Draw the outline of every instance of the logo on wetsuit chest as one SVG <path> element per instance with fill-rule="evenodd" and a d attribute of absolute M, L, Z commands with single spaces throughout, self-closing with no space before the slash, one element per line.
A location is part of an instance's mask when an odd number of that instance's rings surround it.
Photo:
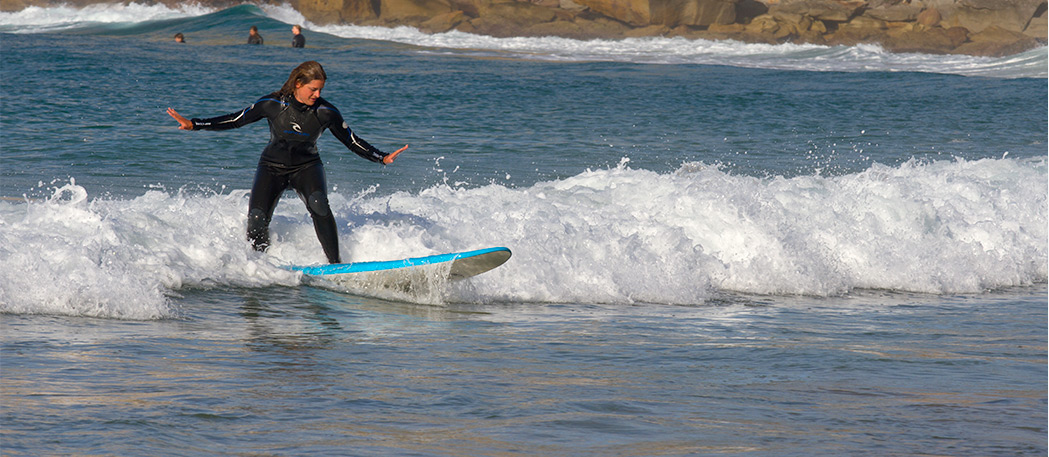
<path fill-rule="evenodd" d="M 285 133 L 288 133 L 303 136 L 310 136 L 310 134 L 303 131 L 302 127 L 296 122 L 291 122 L 290 124 L 292 131 L 286 130 L 285 129 Z"/>
<path fill-rule="evenodd" d="M 315 114 L 311 112 L 300 112 L 294 109 L 283 109 L 274 120 L 275 125 L 284 137 L 293 141 L 304 141 L 317 135 L 320 130 L 319 122 L 315 118 Z"/>

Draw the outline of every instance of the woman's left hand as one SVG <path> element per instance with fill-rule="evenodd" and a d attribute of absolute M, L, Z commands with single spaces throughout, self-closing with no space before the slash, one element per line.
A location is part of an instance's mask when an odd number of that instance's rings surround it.
<path fill-rule="evenodd" d="M 397 156 L 408 148 L 408 145 L 405 146 L 392 153 L 391 153 L 383 158 L 382 161 L 383 164 L 389 164 L 393 162 Z"/>

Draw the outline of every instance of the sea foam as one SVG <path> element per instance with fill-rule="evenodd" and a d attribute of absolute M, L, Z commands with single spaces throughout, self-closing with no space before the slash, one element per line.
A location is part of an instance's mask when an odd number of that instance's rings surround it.
<path fill-rule="evenodd" d="M 100 3 L 77 7 L 66 4 L 45 7 L 30 6 L 18 11 L 0 12 L 0 32 L 19 33 L 28 33 L 51 32 L 76 28 L 98 24 L 128 24 L 177 18 L 201 16 L 215 11 L 196 3 L 186 3 L 173 8 L 160 4 L 133 3 Z"/>
<path fill-rule="evenodd" d="M 463 282 L 448 285 L 444 302 L 527 302 L 700 304 L 726 293 L 838 295 L 857 289 L 882 289 L 938 294 L 971 293 L 1047 281 L 1047 160 L 985 159 L 906 163 L 897 167 L 875 165 L 862 172 L 840 176 L 758 177 L 735 175 L 711 165 L 689 162 L 670 174 L 634 169 L 625 161 L 618 166 L 520 188 L 492 185 L 465 189 L 440 184 L 416 193 L 331 195 L 332 208 L 339 222 L 344 261 L 386 260 L 495 246 L 511 247 L 515 255 L 500 268 Z M 0 311 L 138 319 L 178 317 L 168 296 L 186 288 L 296 286 L 302 279 L 280 265 L 321 263 L 324 259 L 305 208 L 293 197 L 284 198 L 271 224 L 275 243 L 267 254 L 252 252 L 244 236 L 245 189 L 224 193 L 151 190 L 134 199 L 91 198 L 84 188 L 73 182 L 52 186 L 50 199 L 0 204 Z"/>

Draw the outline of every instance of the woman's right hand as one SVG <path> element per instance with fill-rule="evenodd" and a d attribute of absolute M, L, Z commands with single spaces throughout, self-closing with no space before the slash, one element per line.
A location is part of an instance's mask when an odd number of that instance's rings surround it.
<path fill-rule="evenodd" d="M 193 123 L 173 109 L 169 107 L 167 110 L 167 114 L 168 114 L 173 118 L 180 124 L 179 129 L 186 130 L 193 130 Z"/>

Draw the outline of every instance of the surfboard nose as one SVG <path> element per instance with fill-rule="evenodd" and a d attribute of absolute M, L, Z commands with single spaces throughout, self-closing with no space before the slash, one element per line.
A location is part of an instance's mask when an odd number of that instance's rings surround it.
<path fill-rule="evenodd" d="M 492 248 L 481 254 L 463 258 L 456 259 L 453 263 L 448 276 L 450 280 L 458 280 L 481 274 L 497 267 L 504 263 L 511 257 L 512 253 L 508 248 L 503 247 L 501 248 Z"/>

